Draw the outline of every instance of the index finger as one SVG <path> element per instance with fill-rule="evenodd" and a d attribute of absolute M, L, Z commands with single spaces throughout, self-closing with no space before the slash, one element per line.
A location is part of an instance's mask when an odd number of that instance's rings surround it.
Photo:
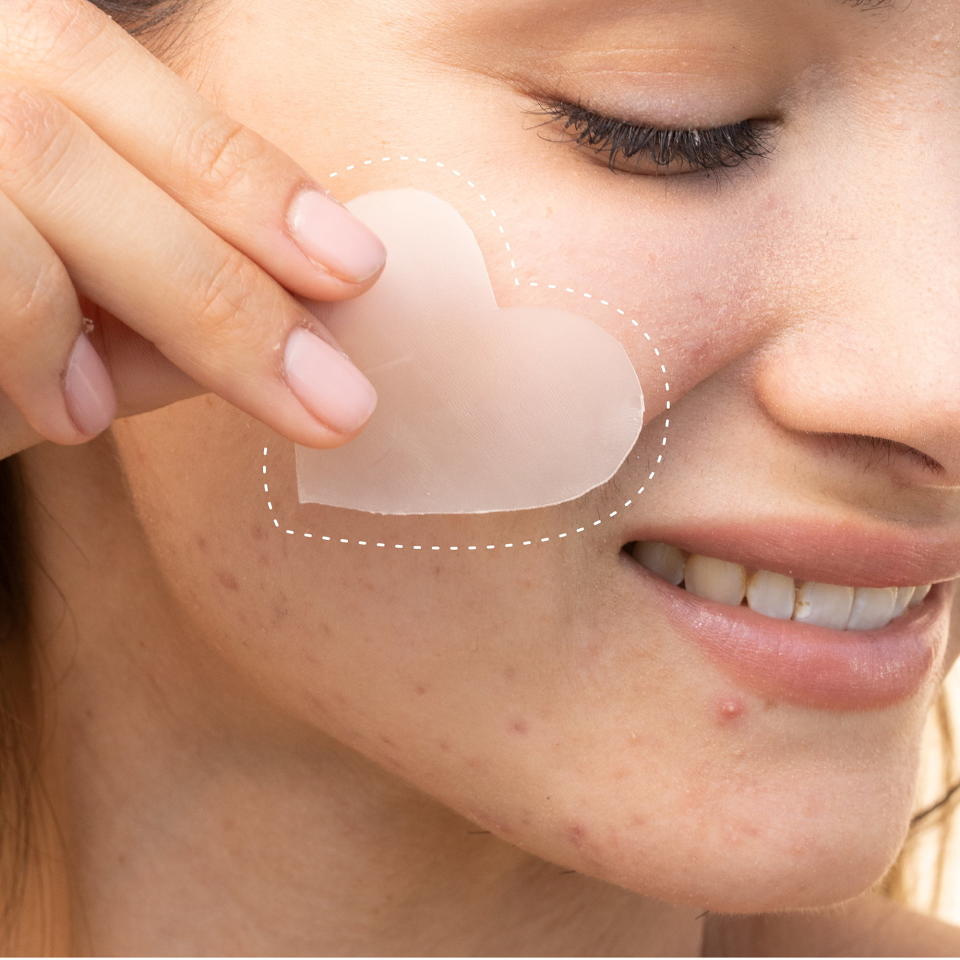
<path fill-rule="evenodd" d="M 370 287 L 382 269 L 387 254 L 379 239 L 278 147 L 220 111 L 99 9 L 84 0 L 5 0 L 0 6 L 0 72 L 11 72 L 58 97 L 116 151 L 177 200 L 206 225 L 269 272 L 287 288 L 312 299 L 333 300 L 352 296 Z"/>

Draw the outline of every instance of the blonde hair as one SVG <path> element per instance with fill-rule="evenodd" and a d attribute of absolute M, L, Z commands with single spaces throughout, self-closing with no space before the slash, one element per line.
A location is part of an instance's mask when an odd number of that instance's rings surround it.
<path fill-rule="evenodd" d="M 945 680 L 938 693 L 928 718 L 928 731 L 933 743 L 926 740 L 921 775 L 921 785 L 935 783 L 938 800 L 925 805 L 912 817 L 910 830 L 895 862 L 874 888 L 878 892 L 906 906 L 926 914 L 942 916 L 956 807 L 960 801 L 960 784 L 957 780 L 958 768 L 952 698 L 949 684 Z M 933 860 L 933 872 L 929 872 L 931 856 Z"/>

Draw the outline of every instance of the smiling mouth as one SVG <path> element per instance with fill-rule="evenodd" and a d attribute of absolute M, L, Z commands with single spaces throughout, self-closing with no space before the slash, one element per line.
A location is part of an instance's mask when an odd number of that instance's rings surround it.
<path fill-rule="evenodd" d="M 670 544 L 654 541 L 635 541 L 624 546 L 625 552 L 647 570 L 663 580 L 701 598 L 730 606 L 747 606 L 756 613 L 778 620 L 790 620 L 837 630 L 873 630 L 882 629 L 909 609 L 921 605 L 933 584 L 893 587 L 860 587 L 796 580 L 784 574 L 748 567 L 738 563 L 687 552 Z"/>

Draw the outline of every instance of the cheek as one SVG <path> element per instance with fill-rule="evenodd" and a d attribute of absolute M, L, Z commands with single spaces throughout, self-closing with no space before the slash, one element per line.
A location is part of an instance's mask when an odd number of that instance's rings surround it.
<path fill-rule="evenodd" d="M 118 445 L 140 517 L 175 605 L 178 629 L 243 676 L 267 711 L 281 711 L 323 734 L 330 734 L 471 820 L 543 858 L 653 896 L 729 910 L 825 903 L 851 895 L 876 878 L 893 854 L 909 810 L 921 714 L 888 718 L 900 731 L 881 731 L 870 718 L 830 746 L 818 730 L 824 719 L 739 694 L 696 671 L 651 610 L 631 610 L 620 593 L 615 561 L 599 546 L 500 563 L 481 556 L 450 564 L 423 557 L 377 556 L 330 544 L 307 544 L 275 530 L 264 515 L 256 480 L 256 426 L 209 396 L 117 424 Z M 857 728 L 862 756 L 877 759 L 850 766 Z"/>

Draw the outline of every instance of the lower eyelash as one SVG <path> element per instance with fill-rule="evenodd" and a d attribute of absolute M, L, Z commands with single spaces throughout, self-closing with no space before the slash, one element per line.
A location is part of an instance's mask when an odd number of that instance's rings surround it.
<path fill-rule="evenodd" d="M 679 160 L 691 171 L 736 167 L 748 160 L 767 157 L 773 151 L 769 139 L 769 123 L 751 120 L 705 129 L 672 129 L 634 124 L 599 114 L 579 104 L 555 100 L 539 100 L 539 113 L 563 122 L 563 130 L 571 131 L 577 143 L 608 154 L 608 166 L 614 170 L 618 155 L 628 160 L 640 153 L 657 166 L 666 168 Z"/>

